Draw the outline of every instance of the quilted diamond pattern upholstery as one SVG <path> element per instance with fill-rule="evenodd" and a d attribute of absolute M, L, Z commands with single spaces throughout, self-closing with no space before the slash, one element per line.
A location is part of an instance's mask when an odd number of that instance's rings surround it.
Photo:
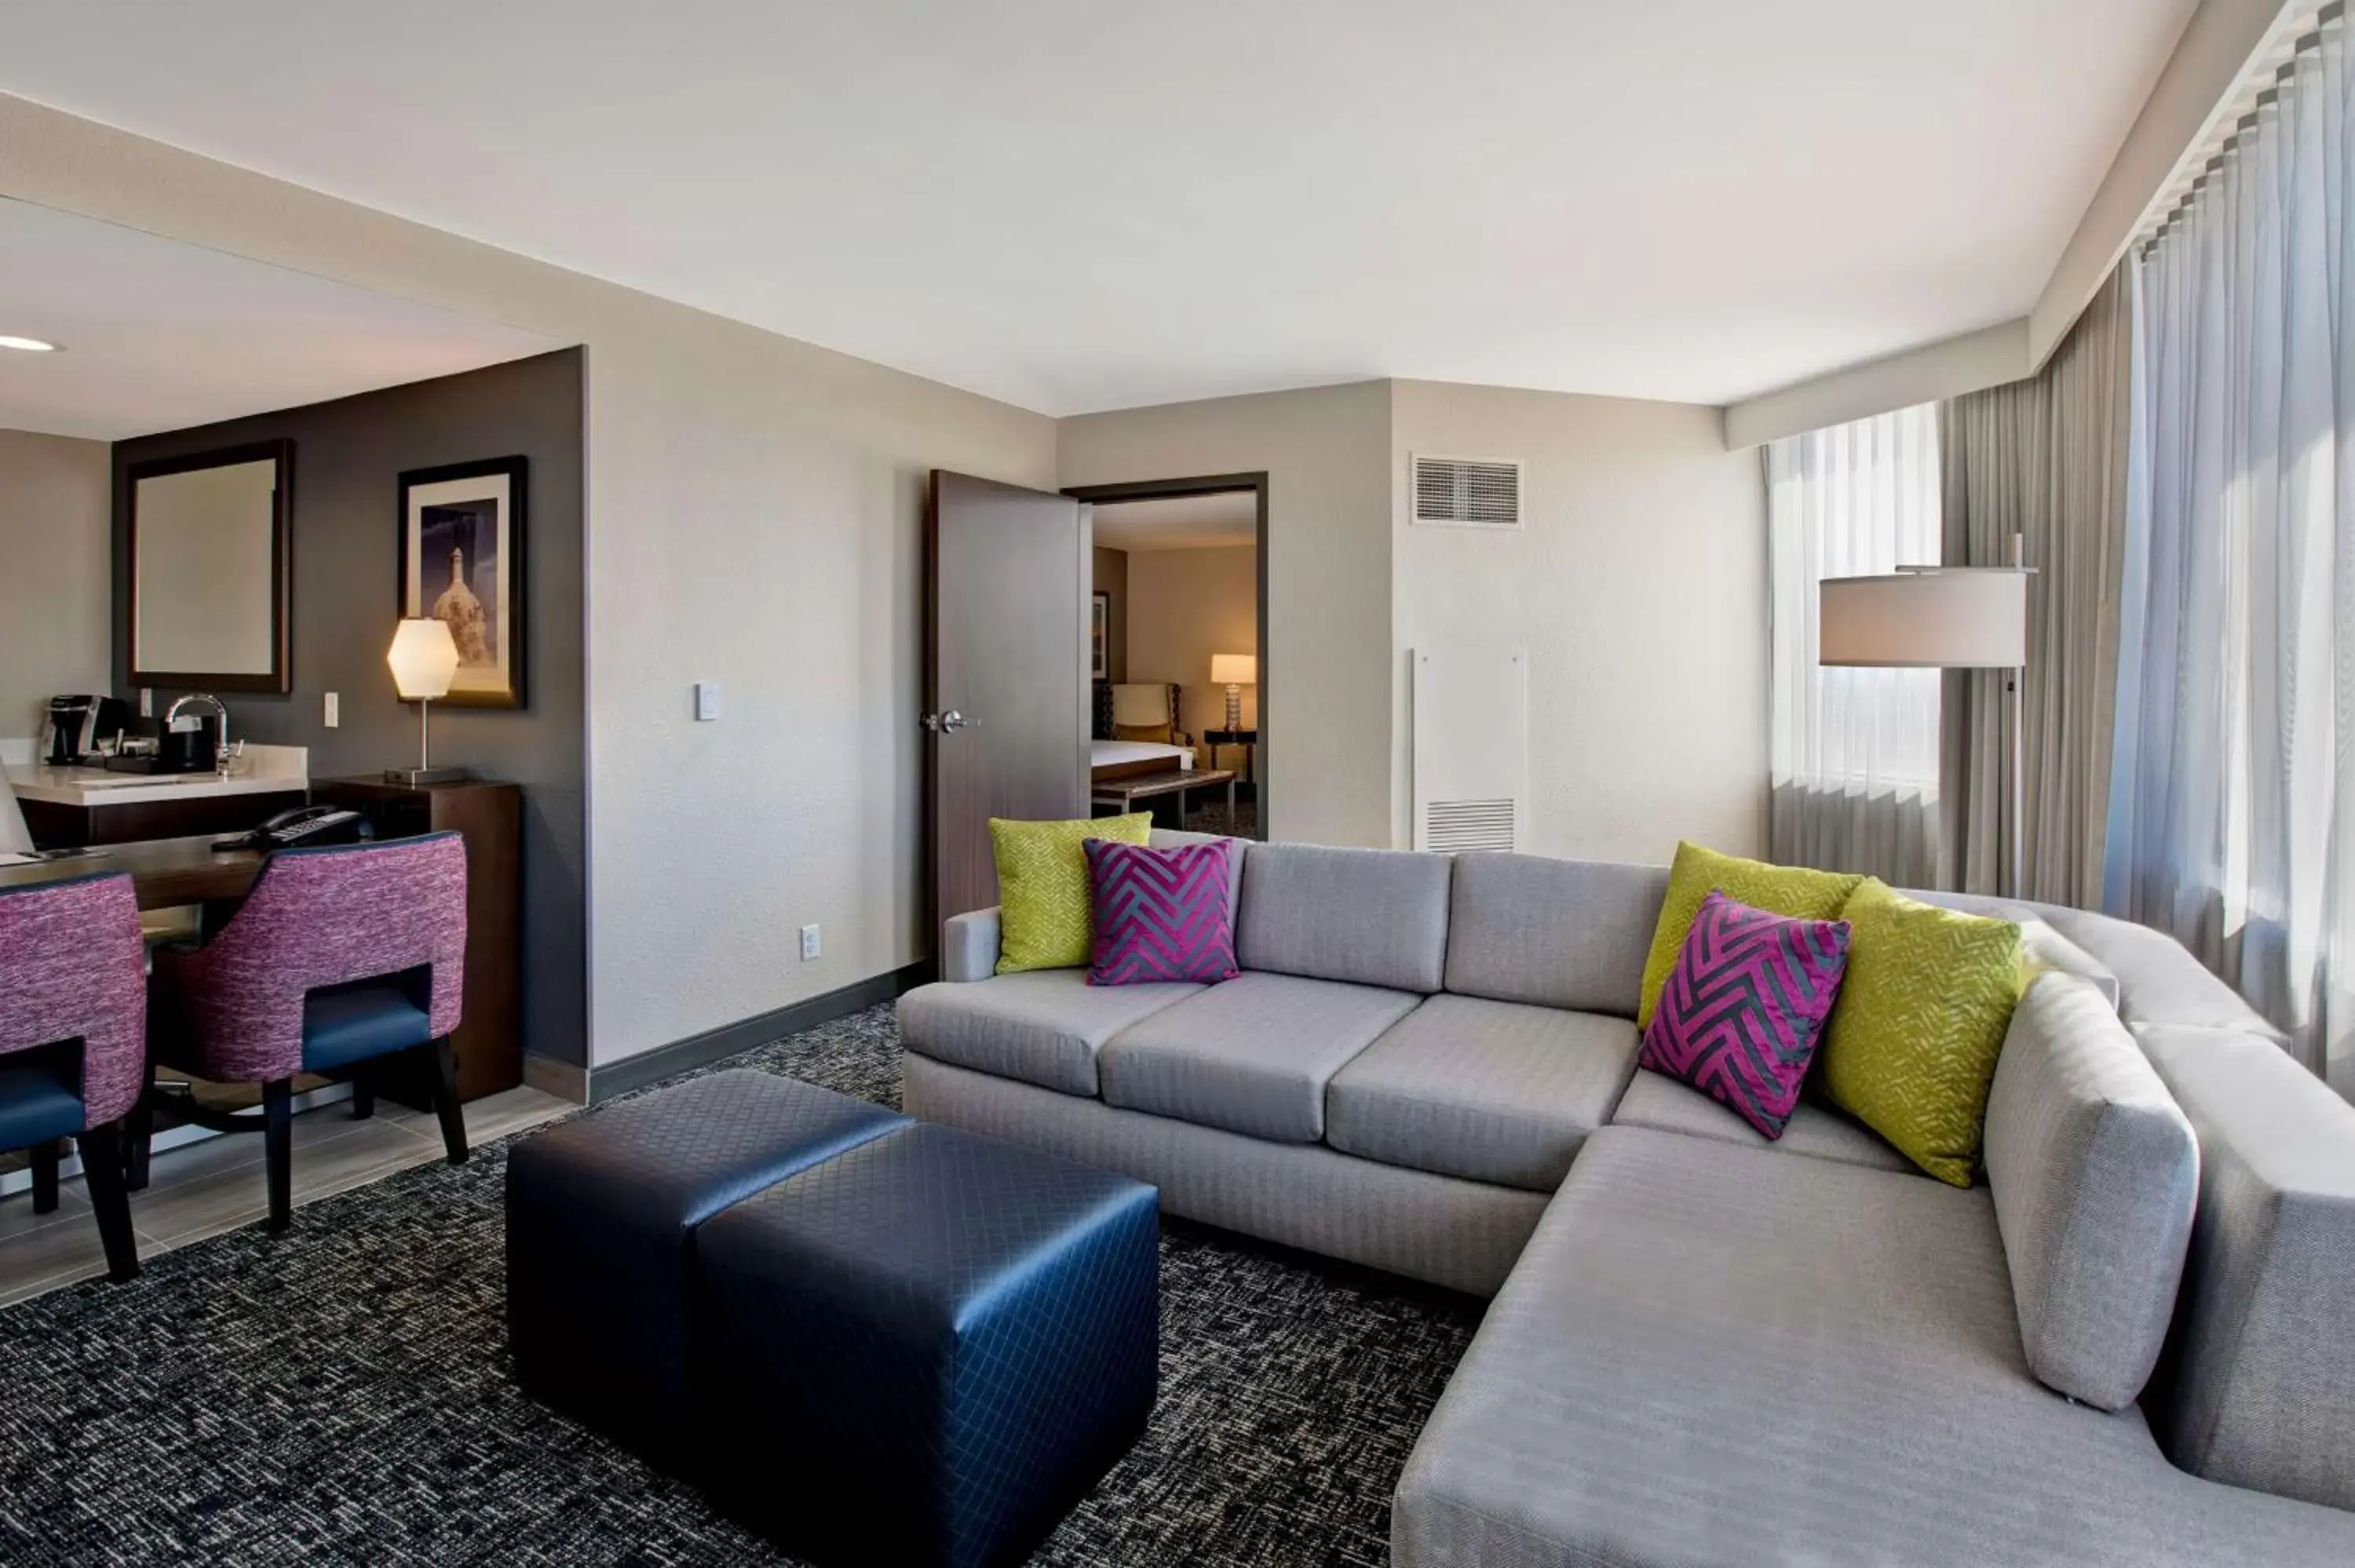
<path fill-rule="evenodd" d="M 517 1381 L 527 1392 L 659 1458 L 677 1450 L 686 1411 L 688 1268 L 698 1224 L 730 1203 L 845 1150 L 905 1125 L 909 1118 L 864 1101 L 761 1071 L 732 1070 L 689 1080 L 658 1094 L 620 1102 L 532 1135 L 510 1152 L 506 1188 L 509 1334 Z"/>
<path fill-rule="evenodd" d="M 725 1210 L 703 1225 L 696 1250 L 695 1393 L 698 1426 L 711 1441 L 700 1468 L 730 1508 L 793 1550 L 825 1563 L 975 1565 L 1019 1561 L 1140 1434 L 1156 1396 L 1158 1344 L 1156 1191 L 1149 1186 L 997 1140 L 922 1123 L 847 1151 Z"/>

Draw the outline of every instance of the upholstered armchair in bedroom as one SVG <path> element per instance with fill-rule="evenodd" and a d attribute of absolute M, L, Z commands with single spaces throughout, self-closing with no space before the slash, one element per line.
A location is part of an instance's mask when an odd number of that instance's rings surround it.
<path fill-rule="evenodd" d="M 1180 728 L 1180 686 L 1173 683 L 1115 683 L 1100 682 L 1098 705 L 1100 721 L 1105 705 L 1105 693 L 1109 693 L 1110 722 L 1107 733 L 1100 735 L 1099 738 L 1139 741 L 1193 747 L 1196 740 Z"/>

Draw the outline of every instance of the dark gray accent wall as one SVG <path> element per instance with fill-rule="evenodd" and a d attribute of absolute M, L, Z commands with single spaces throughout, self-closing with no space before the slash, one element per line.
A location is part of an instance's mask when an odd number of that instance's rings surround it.
<path fill-rule="evenodd" d="M 334 401 L 114 444 L 114 683 L 128 692 L 128 490 L 123 472 L 130 463 L 280 437 L 294 441 L 291 695 L 227 694 L 232 737 L 308 747 L 314 778 L 364 775 L 416 762 L 417 711 L 399 701 L 384 660 L 400 612 L 398 475 L 404 471 L 522 453 L 529 461 L 524 585 L 527 598 L 527 705 L 522 710 L 436 708 L 432 716 L 434 758 L 523 786 L 523 1011 L 526 1050 L 567 1063 L 586 1065 L 583 352 L 578 348 Z M 324 726 L 323 694 L 339 694 L 341 726 Z M 157 691 L 157 713 L 177 693 Z"/>

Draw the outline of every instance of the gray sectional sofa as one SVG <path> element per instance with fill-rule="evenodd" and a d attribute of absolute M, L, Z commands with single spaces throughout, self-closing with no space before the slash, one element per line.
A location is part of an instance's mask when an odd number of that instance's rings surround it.
<path fill-rule="evenodd" d="M 1923 895 L 2030 920 L 2030 948 L 2047 968 L 2016 1013 L 1987 1111 L 1986 1181 L 1966 1192 L 1933 1181 L 1830 1106 L 1805 1102 L 1777 1144 L 1693 1090 L 1636 1067 L 1637 986 L 1668 874 L 1642 866 L 1251 844 L 1235 861 L 1239 979 L 1219 986 L 1087 987 L 1082 970 L 996 976 L 996 912 L 950 921 L 941 981 L 900 1001 L 907 1111 L 1025 1142 L 1156 1182 L 1168 1212 L 1496 1298 L 1397 1487 L 1392 1560 L 1402 1566 L 1802 1563 L 2355 1564 L 2355 1110 L 2291 1061 L 2263 1021 L 2164 936 L 2081 911 Z"/>

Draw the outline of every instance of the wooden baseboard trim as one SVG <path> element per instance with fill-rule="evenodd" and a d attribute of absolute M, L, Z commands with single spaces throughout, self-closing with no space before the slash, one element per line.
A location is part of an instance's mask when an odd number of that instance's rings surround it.
<path fill-rule="evenodd" d="M 583 1066 L 529 1053 L 523 1054 L 523 1081 L 528 1086 L 576 1105 L 586 1105 L 589 1101 L 589 1073 Z"/>
<path fill-rule="evenodd" d="M 933 978 L 933 963 L 927 959 L 813 998 L 694 1035 L 588 1071 L 588 1103 L 598 1104 L 681 1073 L 890 1001 Z"/>

